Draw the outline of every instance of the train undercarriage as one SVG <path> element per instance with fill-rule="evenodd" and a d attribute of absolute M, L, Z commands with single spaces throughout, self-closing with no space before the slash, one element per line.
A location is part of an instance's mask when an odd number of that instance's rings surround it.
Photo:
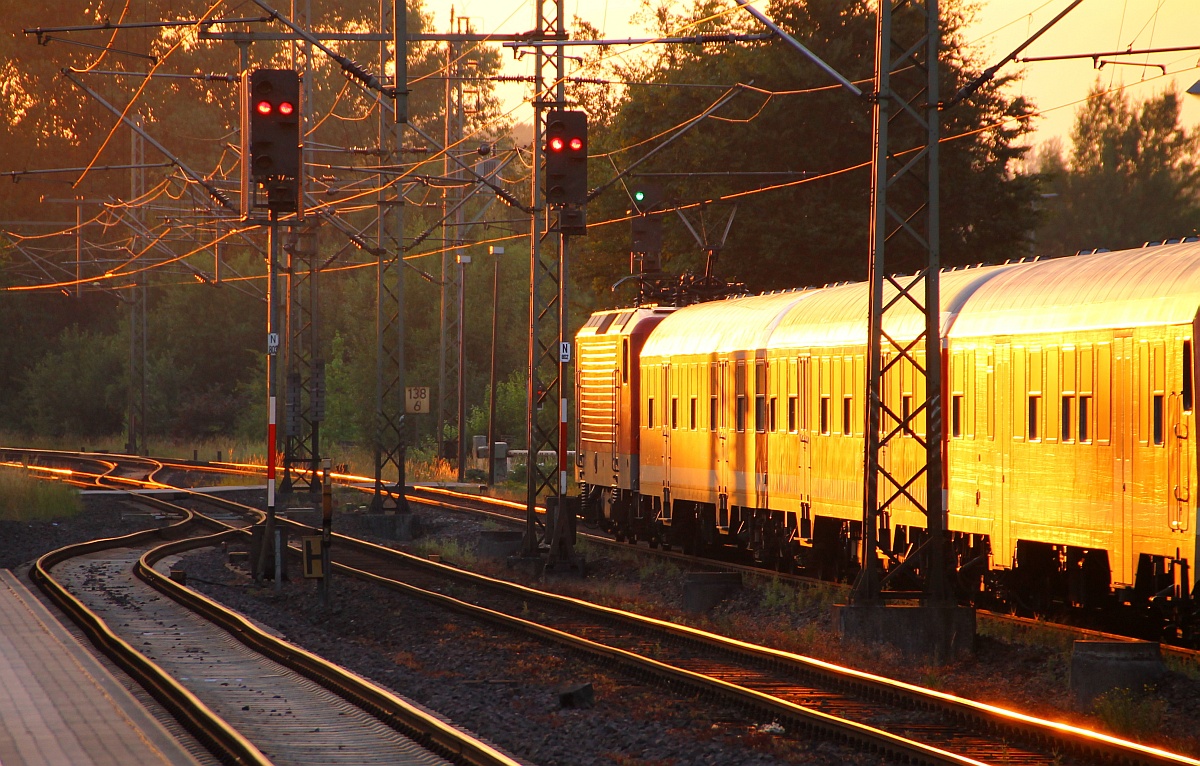
<path fill-rule="evenodd" d="M 1017 543 L 1015 560 L 1007 567 L 994 563 L 988 536 L 953 532 L 949 541 L 955 564 L 953 584 L 960 603 L 1027 616 L 1068 618 L 1105 631 L 1148 638 L 1190 642 L 1200 635 L 1200 623 L 1192 596 L 1190 565 L 1186 559 L 1140 554 L 1133 587 L 1114 588 L 1108 551 L 1022 540 Z M 862 522 L 813 515 L 807 506 L 799 514 L 647 496 L 626 490 L 582 484 L 582 521 L 614 535 L 618 541 L 681 549 L 684 553 L 753 563 L 780 572 L 796 573 L 834 582 L 852 582 L 861 569 Z M 889 589 L 905 591 L 921 590 L 923 574 L 917 554 L 928 541 L 924 529 L 899 526 L 881 530 L 880 558 Z"/>

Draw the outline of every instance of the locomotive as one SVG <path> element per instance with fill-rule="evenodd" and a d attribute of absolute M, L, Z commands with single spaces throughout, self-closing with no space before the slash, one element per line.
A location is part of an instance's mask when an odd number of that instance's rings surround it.
<path fill-rule="evenodd" d="M 1196 363 L 1193 346 L 1200 305 L 1200 241 L 942 271 L 940 341 L 943 390 L 943 445 L 948 527 L 961 595 L 979 604 L 995 598 L 1035 612 L 1056 604 L 1108 610 L 1126 608 L 1183 619 L 1191 613 L 1192 567 L 1197 555 L 1197 509 L 1191 495 L 1197 480 L 1197 453 L 1193 445 Z M 860 569 L 869 292 L 866 282 L 718 300 L 679 308 L 652 306 L 599 311 L 577 332 L 577 469 L 584 516 L 622 539 L 697 550 L 731 547 L 782 570 L 797 568 L 822 577 L 849 579 Z M 896 566 L 921 545 L 927 530 L 921 508 L 900 501 L 882 514 L 883 570 Z M 925 398 L 924 375 L 903 357 L 884 374 L 883 403 L 922 438 L 925 418 L 908 418 Z M 894 439 L 880 461 L 893 474 L 914 475 L 926 457 L 920 438 Z M 883 331 L 902 344 L 920 335 L 925 316 L 912 306 L 889 310 Z M 913 493 L 924 504 L 923 482 Z"/>

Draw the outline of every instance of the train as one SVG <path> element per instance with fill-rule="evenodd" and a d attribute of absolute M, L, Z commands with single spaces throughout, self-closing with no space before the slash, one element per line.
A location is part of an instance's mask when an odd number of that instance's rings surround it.
<path fill-rule="evenodd" d="M 1200 453 L 1194 447 L 1196 358 L 1194 347 L 1200 304 L 1200 241 L 1188 241 L 941 271 L 940 334 L 944 457 L 947 521 L 958 596 L 971 603 L 998 602 L 1037 614 L 1058 606 L 1161 616 L 1165 631 L 1194 632 L 1192 595 L 1200 526 L 1194 499 Z M 867 283 L 847 283 L 670 307 L 649 305 L 594 312 L 576 335 L 576 471 L 583 518 L 627 541 L 700 550 L 738 551 L 767 566 L 849 581 L 861 570 L 869 295 Z M 882 385 L 883 403 L 913 428 L 889 446 L 880 463 L 894 474 L 912 475 L 924 462 L 924 418 L 907 418 L 924 399 L 923 351 L 890 366 Z M 902 562 L 926 539 L 925 516 L 913 503 L 899 502 L 883 515 L 881 567 L 886 571 Z M 912 306 L 886 313 L 884 331 L 902 344 L 920 335 L 924 314 Z M 923 485 L 913 495 L 924 504 Z"/>

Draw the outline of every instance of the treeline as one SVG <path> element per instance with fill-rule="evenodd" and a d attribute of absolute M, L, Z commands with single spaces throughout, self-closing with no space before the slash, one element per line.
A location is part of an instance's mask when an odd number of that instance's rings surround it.
<path fill-rule="evenodd" d="M 868 103 L 848 97 L 786 44 L 764 40 L 719 48 L 677 44 L 655 47 L 651 58 L 619 59 L 602 49 L 586 55 L 567 99 L 590 113 L 591 186 L 599 186 L 733 88 L 738 96 L 636 171 L 660 181 L 670 204 L 685 205 L 737 195 L 736 217 L 720 253 L 717 273 L 759 291 L 866 278 L 871 117 Z M 1171 89 L 1136 102 L 1119 91 L 1095 92 L 1081 108 L 1068 146 L 1051 144 L 1032 154 L 1026 147 L 1038 106 L 1012 94 L 1011 80 L 1000 76 L 942 118 L 942 264 L 952 266 L 1105 247 L 1113 249 L 1197 233 L 1200 216 L 1197 132 L 1180 125 L 1180 95 Z M 148 432 L 182 439 L 227 434 L 262 439 L 265 317 L 261 231 L 224 249 L 222 283 L 213 285 L 212 249 L 187 261 L 202 266 L 203 279 L 182 272 L 157 273 L 150 279 L 147 354 Z M 99 437 L 122 431 L 129 369 L 128 296 L 119 290 L 0 292 L 0 417 L 7 428 L 45 435 Z M 327 413 L 322 438 L 369 445 L 373 428 L 375 367 L 375 275 L 370 259 L 330 225 L 318 237 L 319 262 L 330 261 L 320 286 L 320 357 L 327 361 Z M 92 104 L 64 116 L 69 88 L 55 74 L 65 59 L 25 62 L 35 53 L 5 38 L 0 58 L 23 61 L 19 76 L 10 71 L 2 126 L 13 156 L 72 164 L 126 161 L 115 149 L 95 155 L 113 121 Z M 421 173 L 427 186 L 409 190 L 405 235 L 430 234 L 405 267 L 408 385 L 438 386 L 442 232 L 436 227 L 446 186 L 437 162 Z M 570 263 L 573 327 L 593 308 L 628 304 L 633 290 L 611 287 L 629 273 L 629 223 L 624 218 L 631 179 L 614 185 L 587 208 L 591 229 Z M 235 169 L 228 152 L 232 90 L 155 81 L 150 130 L 201 168 Z M 852 79 L 869 82 L 873 67 L 874 5 L 862 1 L 806 0 L 774 3 L 768 12 L 794 36 Z M 500 431 L 520 446 L 524 435 L 529 273 L 527 239 L 506 239 L 500 293 Z M 492 264 L 485 245 L 471 245 L 465 300 L 467 436 L 484 432 L 491 349 Z M 316 80 L 321 146 L 370 147 L 376 142 L 371 102 L 330 72 Z M 92 173 L 78 190 L 33 180 L 0 191 L 9 218 L 62 219 L 62 211 L 37 200 L 72 193 L 127 199 L 128 176 Z M 699 0 L 679 14 L 661 9 L 643 20 L 657 35 L 758 31 L 753 20 L 711 0 Z M 962 41 L 969 3 L 943 2 L 942 95 L 953 94 L 987 65 Z M 514 149 L 486 76 L 497 71 L 500 54 L 493 48 L 479 55 L 478 108 L 468 120 L 469 150 L 488 142 L 495 157 Z M 425 46 L 410 55 L 414 118 L 433 135 L 442 135 L 440 51 Z M 497 240 L 528 232 L 518 212 L 484 196 L 470 203 L 466 219 L 481 222 L 461 235 L 468 241 Z M 674 273 L 703 268 L 704 252 L 678 217 L 667 218 L 663 267 Z M 0 287 L 27 286 L 49 278 L 36 273 L 37 242 L 3 249 Z M 718 202 L 688 211 L 693 228 L 715 245 L 734 206 Z M 79 22 L 82 6 L 42 0 L 23 26 Z M 230 49 L 195 45 L 183 60 L 199 69 L 230 69 Z M 321 18 L 329 29 L 371 20 L 376 5 L 349 3 Z M 356 181 L 323 154 L 313 173 L 333 196 Z M 528 146 L 500 175 L 513 194 L 528 199 Z M 365 235 L 372 231 L 373 196 L 342 217 Z M 434 415 L 415 417 L 417 439 L 432 440 Z M 437 27 L 410 2 L 413 29 Z M 162 240 L 177 255 L 196 247 L 194 240 Z M 105 243 L 111 254 L 135 243 L 112 235 Z M 182 224 L 159 211 L 155 231 Z M 161 54 L 172 41 L 155 38 L 146 48 Z M 40 91 L 58 94 L 53 100 L 21 98 Z M 597 31 L 580 24 L 577 36 L 596 37 Z M 263 60 L 285 61 L 282 49 Z"/>

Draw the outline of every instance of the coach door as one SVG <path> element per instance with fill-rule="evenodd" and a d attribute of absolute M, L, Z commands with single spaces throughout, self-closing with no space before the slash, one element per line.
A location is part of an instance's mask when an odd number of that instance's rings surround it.
<path fill-rule="evenodd" d="M 1113 339 L 1111 354 L 1111 434 L 1105 433 L 1105 425 L 1100 419 L 1106 415 L 1102 406 L 1098 408 L 1097 438 L 1102 442 L 1106 435 L 1111 439 L 1113 459 L 1113 501 L 1114 569 L 1114 579 L 1121 583 L 1132 583 L 1134 574 L 1131 570 L 1134 491 L 1135 487 L 1134 464 L 1135 427 L 1134 376 L 1136 361 L 1133 357 L 1134 346 L 1131 337 L 1127 334 Z M 1098 356 L 1099 367 L 1098 376 L 1101 385 L 1105 384 L 1106 350 L 1101 344 Z"/>
<path fill-rule="evenodd" d="M 1191 468 L 1194 459 L 1190 429 L 1190 417 L 1193 407 L 1193 370 L 1192 345 L 1190 340 L 1183 340 L 1181 344 L 1181 383 L 1178 391 L 1168 396 L 1168 415 L 1167 430 L 1169 470 L 1169 516 L 1168 521 L 1171 531 L 1185 532 L 1189 526 L 1189 507 L 1191 503 Z"/>
<path fill-rule="evenodd" d="M 729 378 L 730 373 L 728 361 L 722 359 L 719 363 L 717 379 L 717 411 L 718 423 L 716 427 L 718 435 L 717 446 L 718 453 L 716 457 L 717 465 L 717 494 L 722 495 L 728 495 L 730 480 L 729 453 L 729 433 L 728 400 Z"/>
<path fill-rule="evenodd" d="M 1015 542 L 1011 537 L 1006 499 L 1012 446 L 1012 408 L 1017 406 L 1016 387 L 1013 381 L 1010 347 L 1008 343 L 997 343 L 994 348 L 993 371 L 988 388 L 988 433 L 994 439 L 992 492 L 994 496 L 993 507 L 993 549 L 998 564 L 1006 567 L 1012 565 L 1015 552 Z"/>
<path fill-rule="evenodd" d="M 672 430 L 677 426 L 678 418 L 678 403 L 671 382 L 671 367 L 669 363 L 663 363 L 661 378 L 661 395 L 664 406 L 662 423 L 663 463 L 663 487 L 666 493 L 670 493 L 672 466 L 672 446 L 671 442 Z"/>
<path fill-rule="evenodd" d="M 800 493 L 801 503 L 811 503 L 811 448 L 810 397 L 810 357 L 805 356 L 798 359 L 796 416 L 798 420 Z"/>

